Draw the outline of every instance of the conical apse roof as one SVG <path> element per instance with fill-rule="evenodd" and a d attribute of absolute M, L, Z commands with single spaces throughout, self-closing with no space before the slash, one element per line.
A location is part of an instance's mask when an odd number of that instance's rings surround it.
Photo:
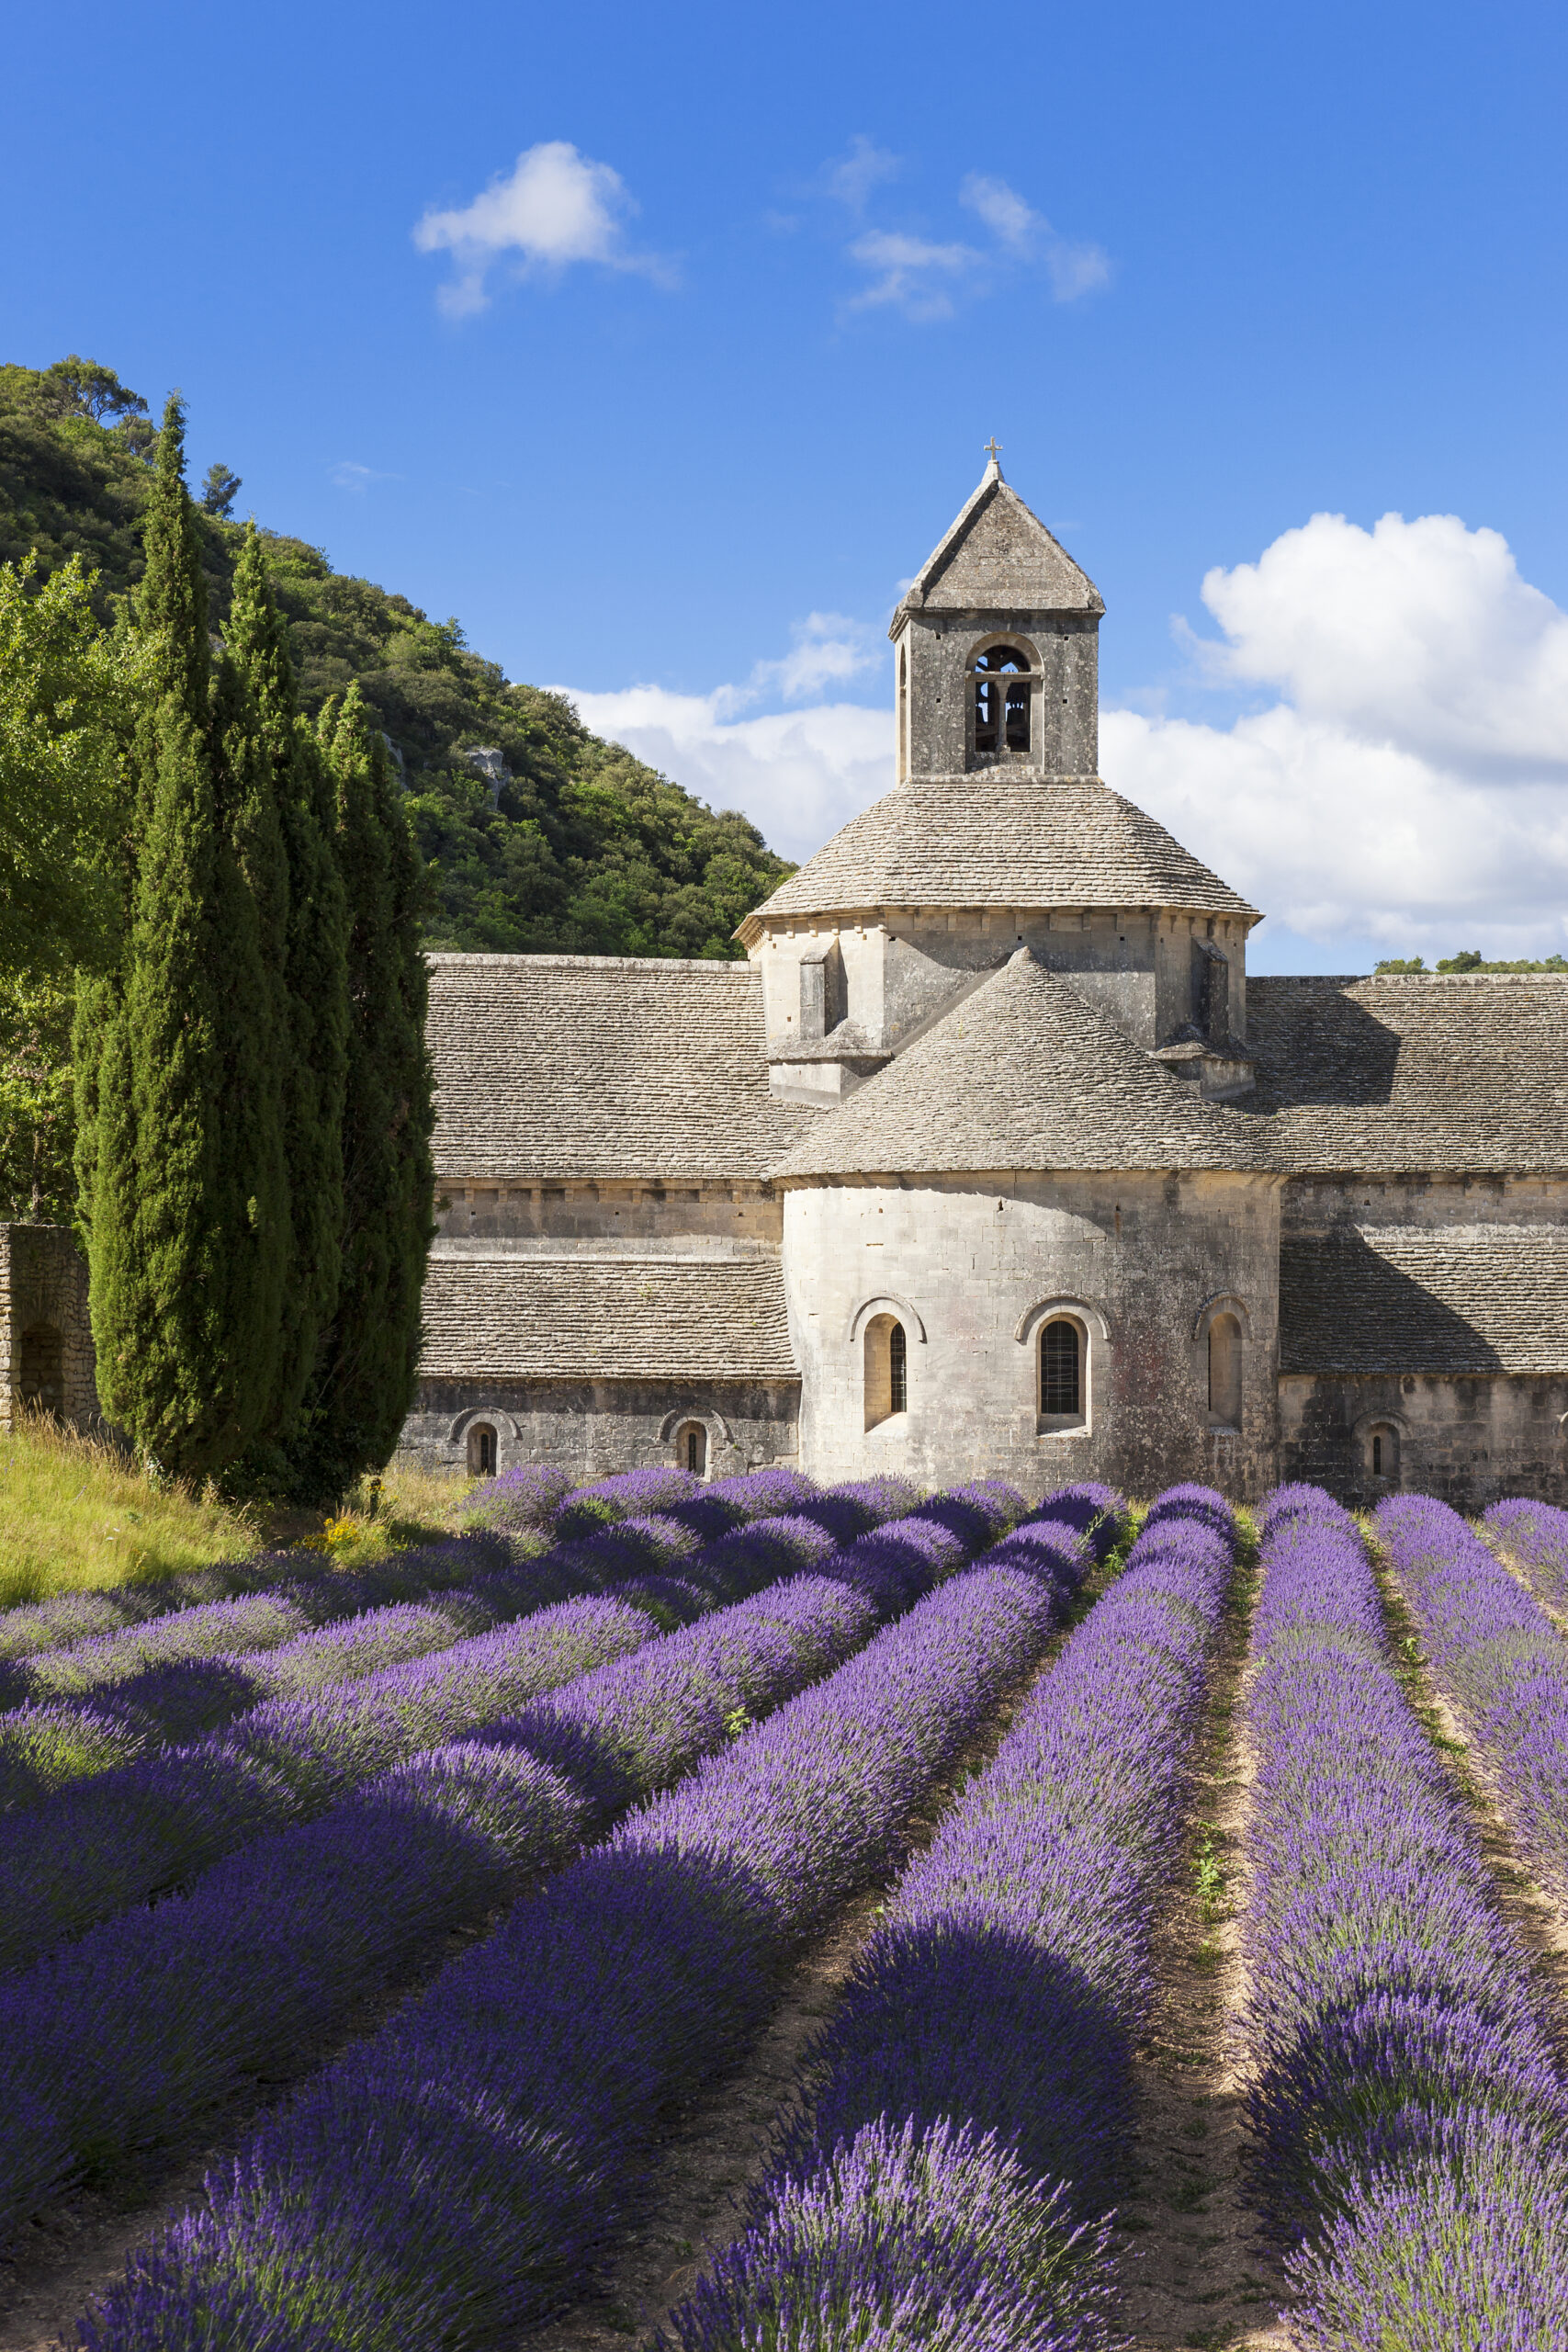
<path fill-rule="evenodd" d="M 775 1178 L 1059 1170 L 1256 1169 L 1261 1164 L 1256 1126 L 1235 1110 L 1201 1100 L 1194 1084 L 1173 1076 L 1065 979 L 1043 967 L 1025 946 L 929 1032 L 813 1127 L 772 1173 Z"/>

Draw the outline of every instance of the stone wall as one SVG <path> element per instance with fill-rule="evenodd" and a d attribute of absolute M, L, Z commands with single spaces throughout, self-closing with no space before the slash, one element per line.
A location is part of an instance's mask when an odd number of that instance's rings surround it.
<path fill-rule="evenodd" d="M 87 1270 L 72 1233 L 62 1227 L 0 1223 L 0 1427 L 12 1428 L 21 1408 L 50 1412 L 69 1424 L 87 1429 L 99 1421 L 88 1300 Z"/>
<path fill-rule="evenodd" d="M 1392 1374 L 1364 1377 L 1286 1375 L 1280 1380 L 1280 1477 L 1320 1485 L 1350 1505 L 1368 1505 L 1393 1490 L 1429 1492 L 1469 1514 L 1509 1494 L 1525 1494 L 1560 1505 L 1568 1504 L 1568 1377 L 1544 1375 Z M 1374 1432 L 1394 1430 L 1398 1459 L 1385 1462 L 1382 1477 L 1373 1476 L 1371 1444 Z"/>
<path fill-rule="evenodd" d="M 1096 1477 L 1145 1496 L 1179 1479 L 1201 1478 L 1245 1499 L 1273 1483 L 1276 1451 L 1278 1179 L 1204 1172 L 1179 1175 L 1052 1175 L 791 1186 L 784 1198 L 785 1275 L 794 1347 L 802 1371 L 801 1466 L 825 1481 L 898 1470 L 931 1486 L 990 1474 L 1011 1478 L 1032 1497 L 1066 1481 Z M 1080 1425 L 1051 1425 L 1039 1411 L 1038 1353 L 1041 1326 L 1057 1312 L 1077 1319 L 1088 1344 L 1088 1396 Z M 870 1429 L 865 1428 L 866 1325 L 885 1313 L 903 1323 L 908 1341 L 908 1407 Z M 1232 1311 L 1244 1331 L 1241 1420 L 1216 1427 L 1207 1407 L 1207 1317 Z"/>
<path fill-rule="evenodd" d="M 699 1247 L 733 1241 L 779 1246 L 782 1236 L 782 1204 L 764 1183 L 755 1181 L 529 1182 L 467 1182 L 442 1175 L 436 1183 L 436 1233 L 443 1239 L 543 1241 L 562 1247 L 580 1242 L 660 1240 L 677 1247 L 689 1241 Z"/>
<path fill-rule="evenodd" d="M 469 1437 L 477 1423 L 495 1430 L 498 1469 L 530 1462 L 556 1462 L 577 1480 L 677 1461 L 677 1440 L 683 1427 L 696 1421 L 706 1434 L 705 1471 L 711 1476 L 725 1476 L 778 1461 L 795 1462 L 798 1449 L 798 1385 L 725 1382 L 515 1381 L 423 1381 L 402 1434 L 400 1452 L 436 1469 L 463 1470 L 469 1468 Z"/>
<path fill-rule="evenodd" d="M 1246 926 L 1241 921 L 1131 907 L 1122 910 L 995 908 L 942 910 L 883 908 L 856 918 L 772 922 L 755 955 L 762 972 L 767 1051 L 775 1056 L 817 1040 L 807 1023 L 803 970 L 831 952 L 842 976 L 843 1014 L 871 1048 L 898 1051 L 948 1007 L 962 985 L 997 967 L 1022 944 L 1044 965 L 1073 981 L 1091 1001 L 1145 1047 L 1162 1044 L 1190 1022 L 1239 1040 L 1246 1036 Z"/>

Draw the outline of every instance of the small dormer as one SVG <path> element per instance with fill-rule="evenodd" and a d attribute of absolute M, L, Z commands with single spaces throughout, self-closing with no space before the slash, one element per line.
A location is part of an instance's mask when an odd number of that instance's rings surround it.
<path fill-rule="evenodd" d="M 1094 775 L 1098 763 L 1098 626 L 1105 606 L 1093 584 L 1003 478 L 993 448 L 983 481 L 919 572 L 898 608 L 890 629 L 896 650 L 898 778 L 1013 768 L 1042 776 Z"/>

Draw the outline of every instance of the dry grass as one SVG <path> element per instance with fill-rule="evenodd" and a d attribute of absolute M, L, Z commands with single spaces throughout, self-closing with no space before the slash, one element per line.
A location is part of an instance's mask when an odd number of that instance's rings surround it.
<path fill-rule="evenodd" d="M 0 1608 L 64 1591 L 153 1578 L 257 1552 L 304 1544 L 321 1546 L 344 1566 L 355 1566 L 408 1544 L 437 1538 L 460 1527 L 459 1506 L 474 1483 L 468 1476 L 435 1474 L 412 1461 L 394 1461 L 372 1492 L 372 1481 L 361 1480 L 335 1515 L 232 1506 L 209 1488 L 199 1495 L 175 1484 L 154 1483 L 126 1453 L 105 1439 L 78 1435 L 44 1418 L 23 1420 L 10 1435 L 0 1434 Z"/>
<path fill-rule="evenodd" d="M 0 1438 L 0 1606 L 77 1589 L 102 1588 L 200 1566 L 257 1549 L 260 1538 L 254 1515 L 173 1485 L 155 1485 L 120 1452 L 107 1442 L 63 1430 L 46 1419 L 32 1419 Z"/>

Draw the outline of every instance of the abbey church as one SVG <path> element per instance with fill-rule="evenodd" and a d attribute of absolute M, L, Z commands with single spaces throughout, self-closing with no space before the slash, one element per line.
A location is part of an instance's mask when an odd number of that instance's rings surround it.
<path fill-rule="evenodd" d="M 1568 979 L 1528 977 L 1247 979 L 1247 938 L 1261 914 L 1097 775 L 1099 592 L 1003 479 L 995 460 L 895 614 L 897 781 L 741 925 L 745 963 L 438 954 L 431 959 L 440 1218 L 426 1292 L 422 1388 L 403 1442 L 429 1462 L 480 1469 L 552 1459 L 576 1474 L 673 1460 L 710 1476 L 785 1460 L 826 1480 L 897 1470 L 928 1484 L 1001 1475 L 1029 1492 L 1090 1476 L 1137 1493 L 1197 1477 L 1242 1498 L 1299 1476 L 1356 1500 L 1410 1485 L 1471 1507 L 1512 1490 L 1568 1500 Z"/>

